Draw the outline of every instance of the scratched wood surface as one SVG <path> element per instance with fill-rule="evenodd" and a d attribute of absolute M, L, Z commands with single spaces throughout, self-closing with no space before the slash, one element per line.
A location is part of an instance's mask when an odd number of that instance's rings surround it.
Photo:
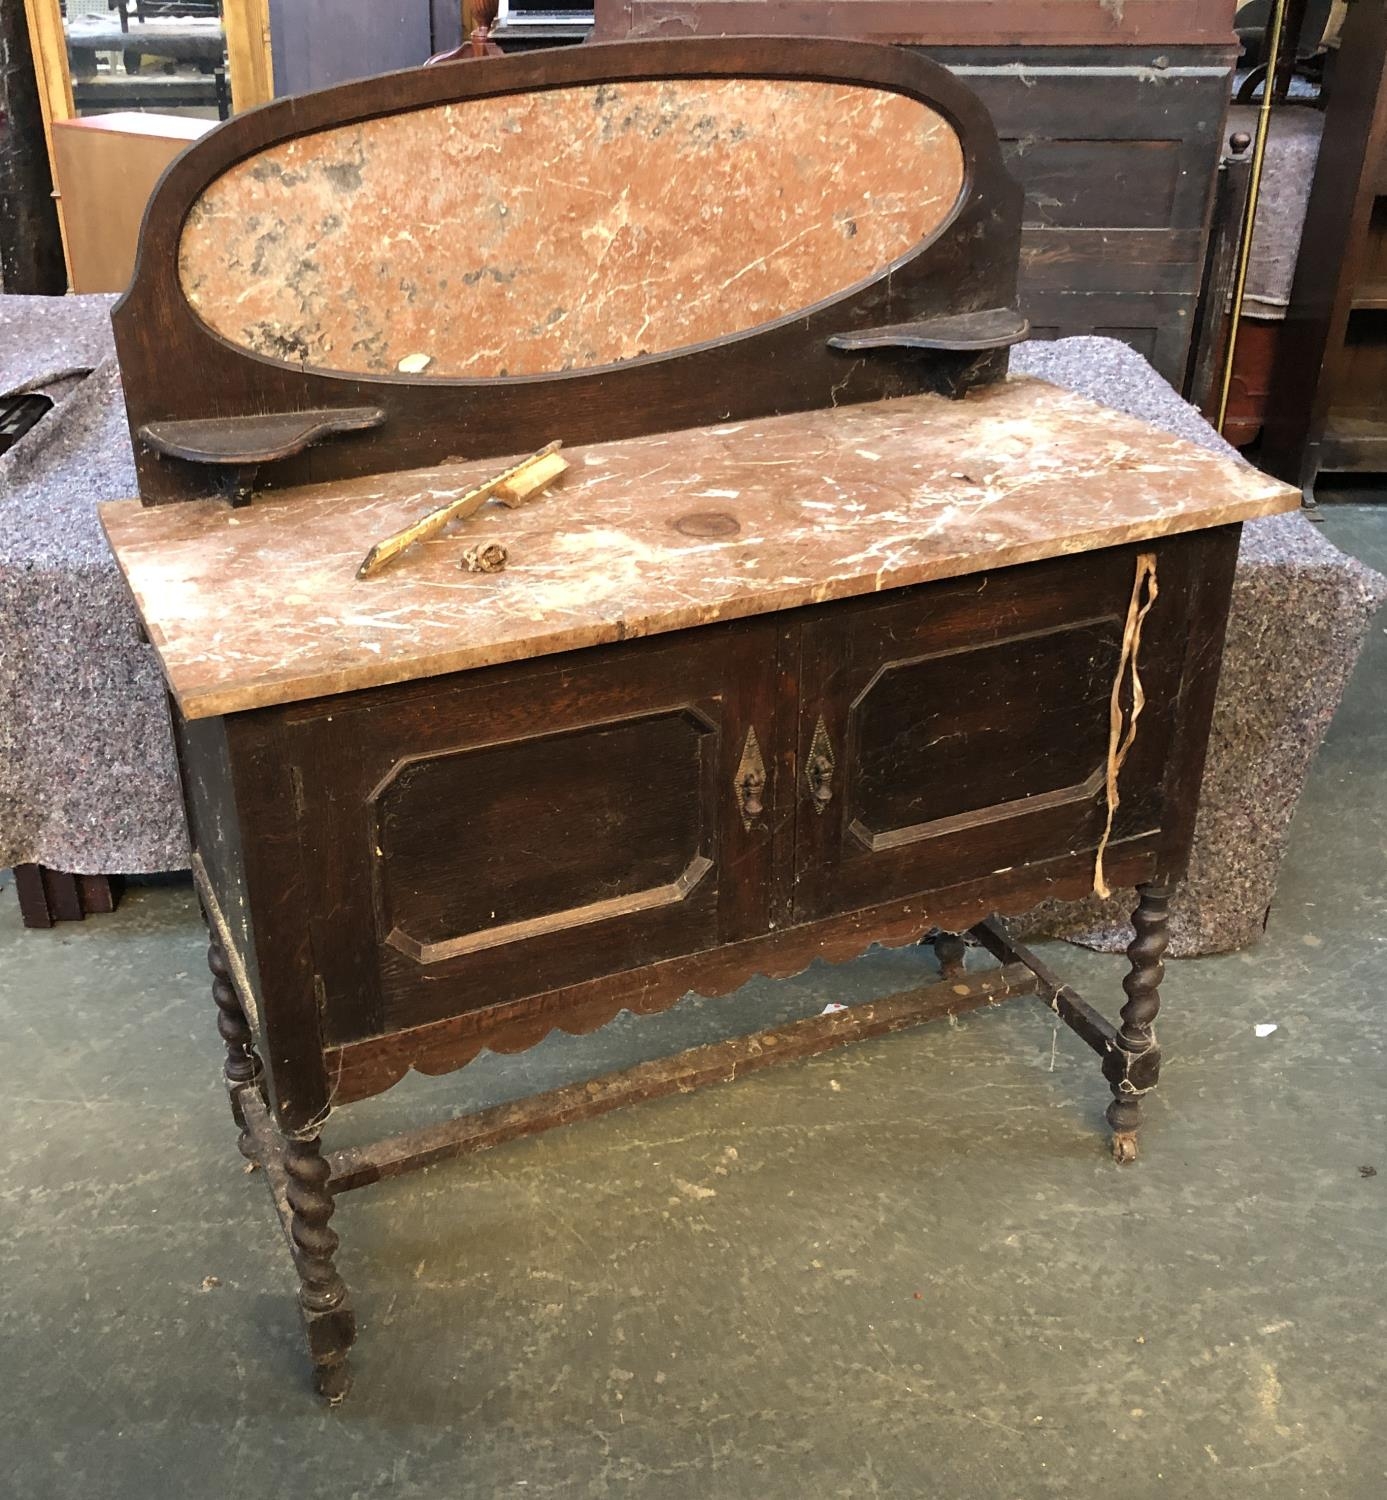
<path fill-rule="evenodd" d="M 1232 522 L 1295 508 L 1298 493 L 1252 469 L 1034 379 L 1012 379 L 957 402 L 926 396 L 687 430 L 570 450 L 565 483 L 518 512 L 492 506 L 364 582 L 354 572 L 371 543 L 477 482 L 491 465 L 464 464 L 275 492 L 238 511 L 212 500 L 154 509 L 125 500 L 102 506 L 102 521 L 181 708 L 192 719 L 541 655 Z M 463 550 L 485 539 L 504 542 L 511 561 L 501 574 L 467 574 L 458 568 Z"/>

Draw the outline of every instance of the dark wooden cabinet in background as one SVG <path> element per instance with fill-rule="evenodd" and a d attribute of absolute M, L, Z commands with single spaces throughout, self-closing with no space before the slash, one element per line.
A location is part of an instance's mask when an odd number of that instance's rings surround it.
<path fill-rule="evenodd" d="M 1387 473 L 1387 7 L 1375 0 L 1358 0 L 1348 8 L 1340 45 L 1327 78 L 1329 104 L 1284 331 L 1279 343 L 1267 411 L 1262 461 L 1269 470 L 1310 494 L 1320 471 Z"/>
<path fill-rule="evenodd" d="M 1014 0 L 596 0 L 597 40 L 632 37 L 669 39 L 696 34 L 799 34 L 894 43 L 929 41 L 943 45 L 987 43 L 1001 47 L 1036 46 L 1178 45 L 1227 44 L 1232 33 L 1234 0 Z"/>
<path fill-rule="evenodd" d="M 1028 50 L 920 48 L 957 74 L 984 99 L 997 127 L 1008 166 L 1025 190 L 1020 276 L 1021 301 L 1039 338 L 1109 335 L 1137 349 L 1178 389 L 1183 382 L 1203 269 L 1212 196 L 1221 152 L 1236 47 L 1126 47 Z"/>
<path fill-rule="evenodd" d="M 458 47 L 462 43 L 461 0 L 288 0 L 269 0 L 275 96 L 301 93 L 339 83 L 423 64 L 431 55 Z"/>

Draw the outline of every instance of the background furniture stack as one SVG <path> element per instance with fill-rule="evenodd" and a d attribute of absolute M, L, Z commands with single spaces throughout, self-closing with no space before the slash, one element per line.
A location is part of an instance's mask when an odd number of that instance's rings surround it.
<path fill-rule="evenodd" d="M 64 24 L 75 106 L 80 113 L 89 114 L 108 109 L 204 109 L 225 120 L 232 112 L 220 0 L 123 0 L 109 6 L 117 14 L 77 13 L 69 5 Z M 121 57 L 124 69 L 102 70 L 100 57 Z M 146 59 L 155 65 L 146 70 Z"/>
<path fill-rule="evenodd" d="M 1284 326 L 1324 120 L 1317 106 L 1277 106 L 1271 116 L 1228 403 L 1222 430 L 1229 442 L 1240 448 L 1255 441 L 1261 432 Z M 1229 111 L 1230 150 L 1221 169 L 1195 355 L 1185 396 L 1217 423 L 1243 219 L 1249 185 L 1258 110 L 1241 104 Z"/>
<path fill-rule="evenodd" d="M 1348 7 L 1339 49 L 1326 83 L 1331 91 L 1323 139 L 1267 414 L 1264 455 L 1267 467 L 1310 493 L 1320 471 L 1387 473 L 1387 7 L 1361 0 Z"/>

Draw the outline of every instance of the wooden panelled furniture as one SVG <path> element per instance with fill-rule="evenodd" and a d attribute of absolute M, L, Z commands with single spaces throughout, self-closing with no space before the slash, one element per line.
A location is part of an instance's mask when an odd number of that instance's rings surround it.
<path fill-rule="evenodd" d="M 1014 995 L 1039 995 L 1102 1057 L 1116 1157 L 1126 1161 L 1160 1060 L 1154 1034 L 1168 891 L 1187 860 L 1241 521 L 1298 504 L 1286 485 L 1037 381 L 1006 379 L 1006 347 L 1026 333 L 1014 308 L 1021 199 L 979 98 L 942 68 L 906 51 L 864 44 L 772 38 L 619 44 L 413 70 L 270 106 L 217 130 L 175 162 L 150 207 L 135 281 L 115 318 L 141 493 L 102 517 L 170 686 L 233 1111 L 247 1152 L 264 1166 L 291 1241 L 318 1389 L 340 1399 L 355 1327 L 330 1225 L 335 1192 L 501 1140 Z M 398 1082 L 636 1012 L 933 934 L 944 977 L 912 994 L 804 1021 L 355 1151 L 325 1155 L 320 1136 L 331 1111 Z M 1108 883 L 1141 886 L 1121 1021 L 1109 1023 L 990 918 Z M 371 544 L 555 438 L 566 444 L 567 482 L 518 511 L 491 506 L 363 581 L 357 567 Z M 503 572 L 460 570 L 472 543 L 505 546 Z M 969 930 L 999 966 L 968 969 L 958 933 Z"/>
<path fill-rule="evenodd" d="M 1037 336 L 1104 335 L 1119 338 L 1141 352 L 1176 389 L 1183 389 L 1204 264 L 1213 187 L 1226 138 L 1225 121 L 1238 45 L 1233 32 L 1234 0 L 955 0 L 596 0 L 596 39 L 662 38 L 773 31 L 852 37 L 910 46 L 945 64 L 982 97 L 1001 137 L 1008 167 L 1025 188 L 1020 282 L 1021 304 Z"/>
<path fill-rule="evenodd" d="M 283 97 L 341 82 L 423 63 L 429 57 L 455 48 L 465 40 L 462 0 L 351 0 L 259 0 L 267 12 L 271 36 L 275 96 Z"/>
<path fill-rule="evenodd" d="M 1274 473 L 1301 487 L 1309 499 L 1319 472 L 1387 473 L 1387 6 L 1356 3 L 1347 8 L 1339 49 L 1332 59 L 1327 80 L 1330 101 L 1284 330 L 1279 345 L 1268 405 L 1262 461 Z"/>

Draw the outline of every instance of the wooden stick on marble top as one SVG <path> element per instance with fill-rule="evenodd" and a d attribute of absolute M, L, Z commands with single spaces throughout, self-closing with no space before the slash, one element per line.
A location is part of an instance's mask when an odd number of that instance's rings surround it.
<path fill-rule="evenodd" d="M 570 449 L 562 506 L 538 505 L 513 512 L 484 507 L 468 524 L 468 542 L 504 541 L 512 561 L 500 574 L 465 574 L 449 538 L 422 543 L 408 568 L 391 570 L 366 589 L 355 581 L 356 565 L 372 540 L 407 523 L 430 501 L 473 489 L 495 462 L 376 475 L 263 494 L 241 511 L 210 501 L 144 508 L 135 500 L 104 504 L 101 519 L 184 715 L 199 718 L 513 661 L 1240 521 L 1299 508 L 1299 492 L 1252 468 L 1033 378 L 1010 378 L 958 400 L 920 396 L 701 427 Z"/>

